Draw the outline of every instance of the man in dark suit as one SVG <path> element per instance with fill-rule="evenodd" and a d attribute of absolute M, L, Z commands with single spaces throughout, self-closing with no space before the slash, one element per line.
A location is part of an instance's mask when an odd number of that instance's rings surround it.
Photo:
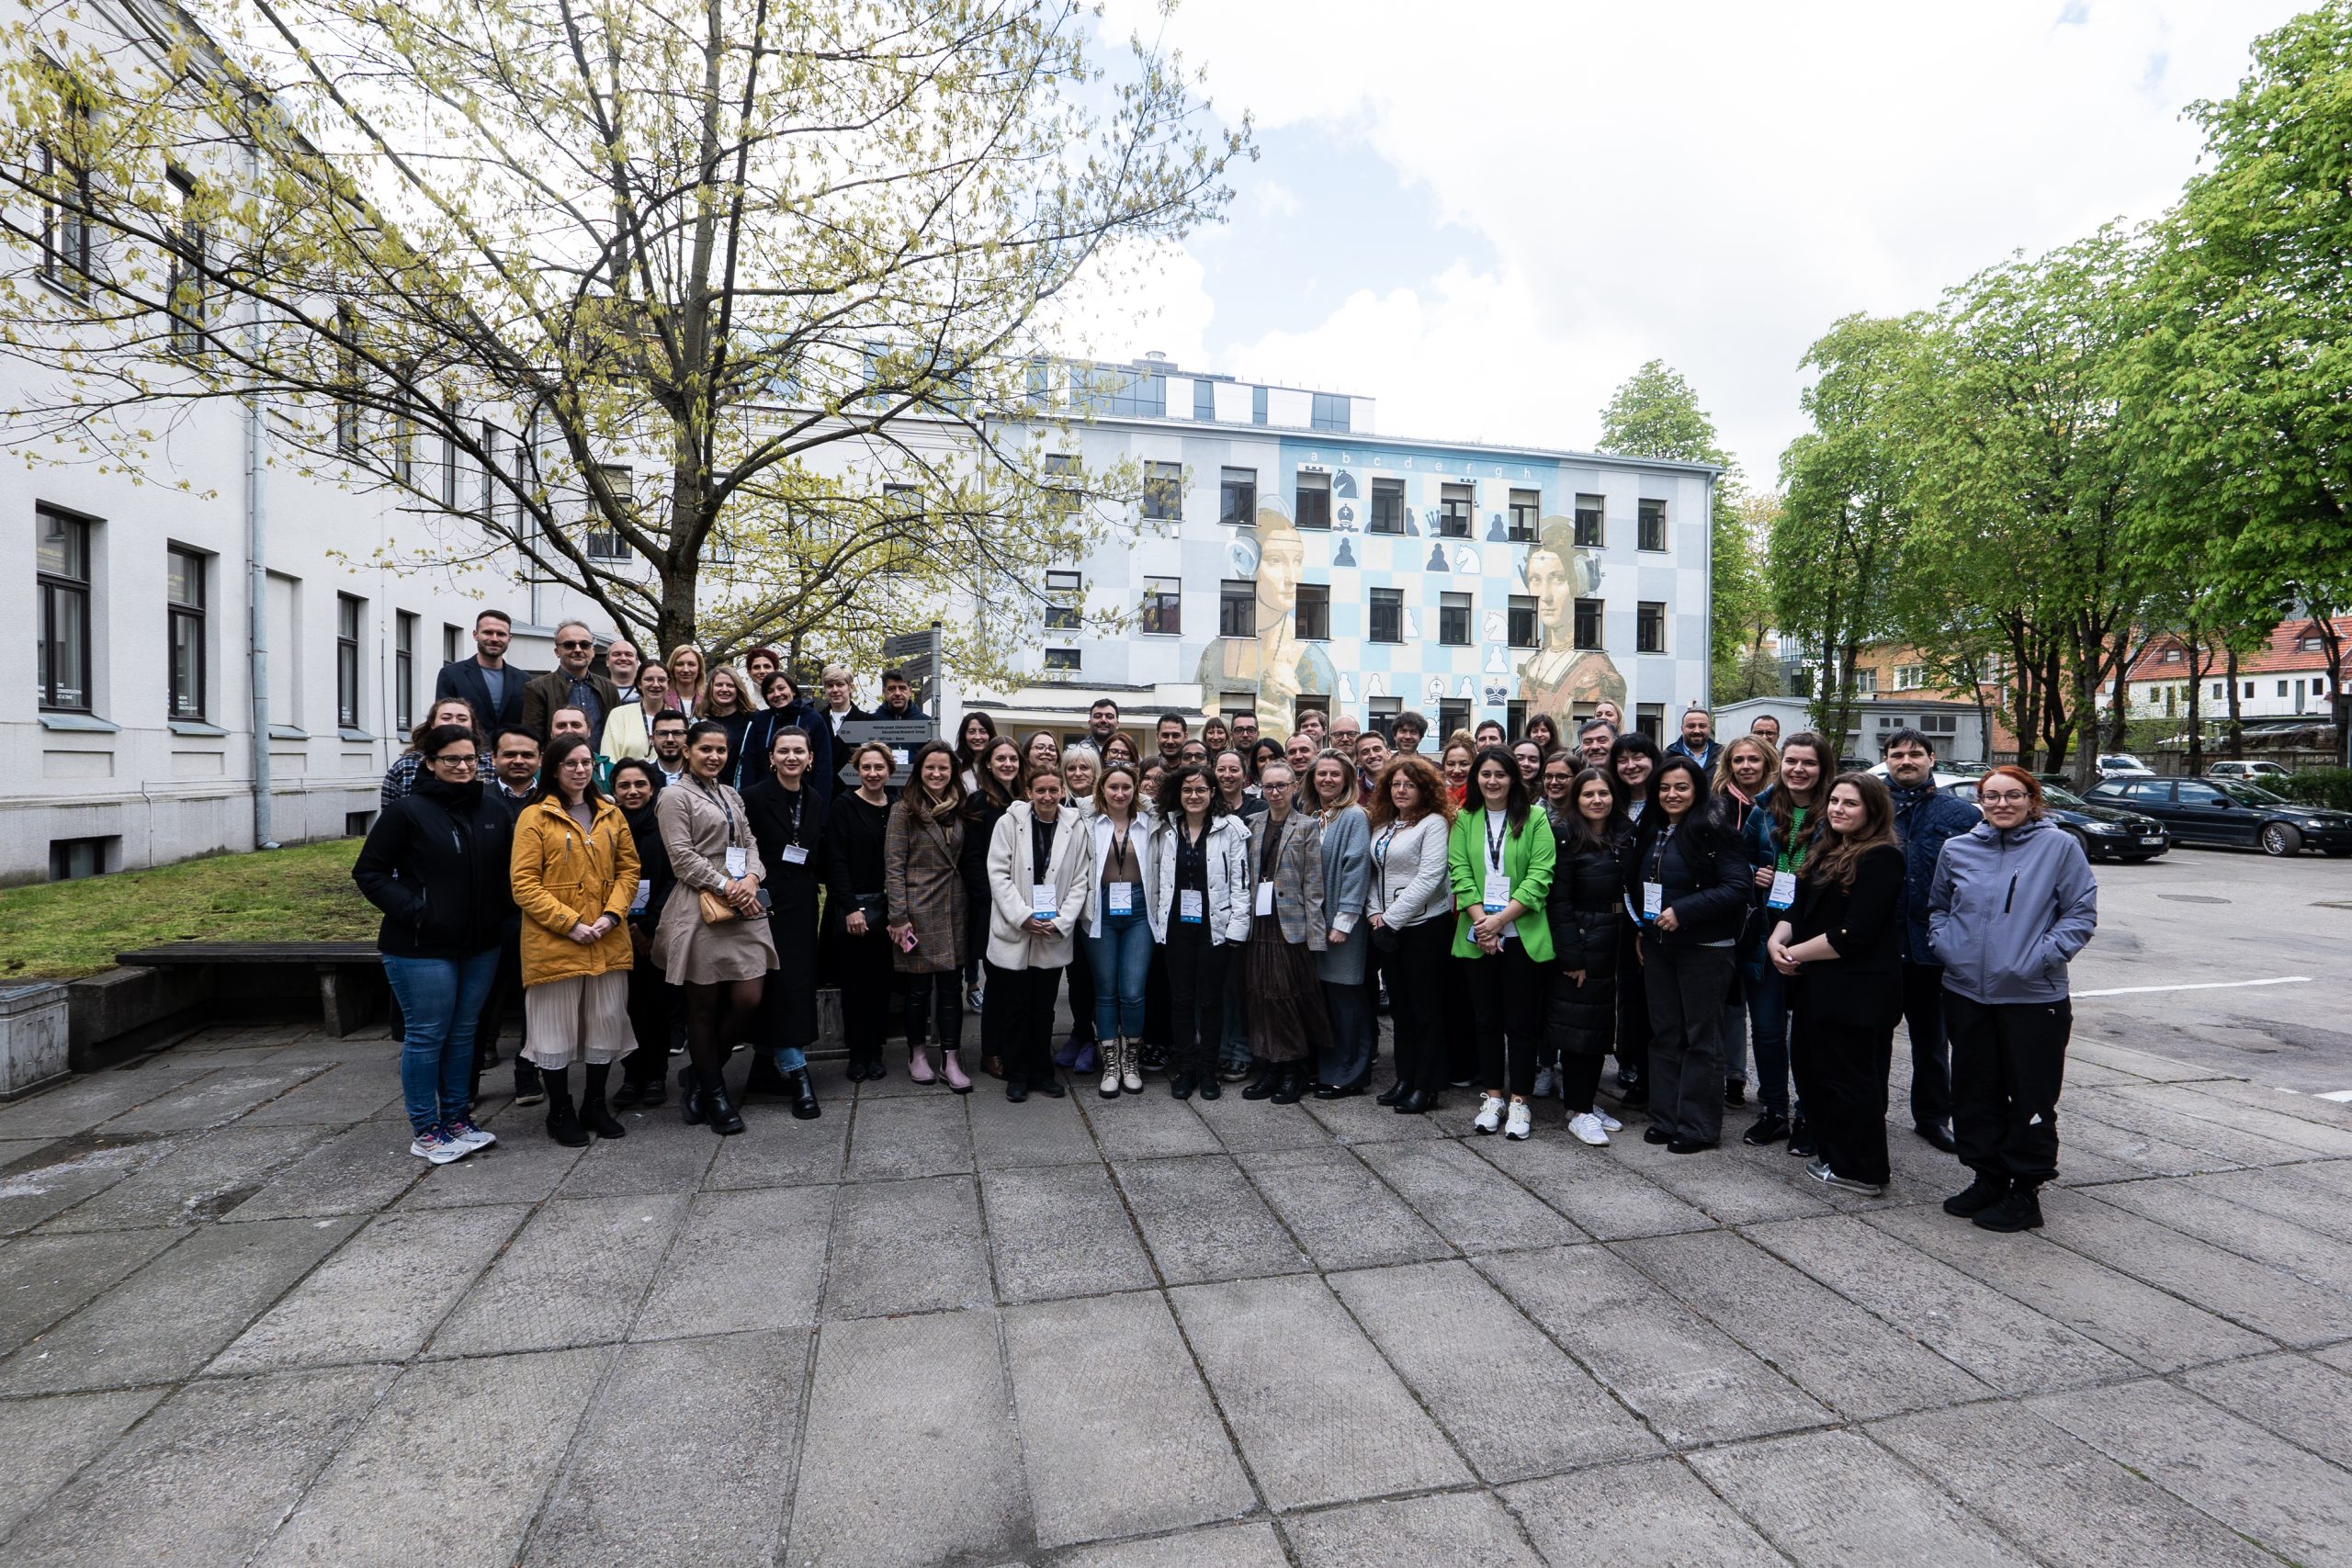
<path fill-rule="evenodd" d="M 442 666 L 436 680 L 435 701 L 453 697 L 468 701 L 477 717 L 477 728 L 485 735 L 494 734 L 500 727 L 523 723 L 524 688 L 533 673 L 507 665 L 504 657 L 512 639 L 511 617 L 501 610 L 486 609 L 478 614 L 472 634 L 477 651 L 474 658 Z"/>
<path fill-rule="evenodd" d="M 601 736 L 605 718 L 623 704 L 614 682 L 591 669 L 596 649 L 593 634 L 584 623 L 570 619 L 557 626 L 554 641 L 560 668 L 531 679 L 524 689 L 521 724 L 545 741 L 549 738 L 550 717 L 558 708 L 578 707 L 586 714 L 591 738 Z"/>

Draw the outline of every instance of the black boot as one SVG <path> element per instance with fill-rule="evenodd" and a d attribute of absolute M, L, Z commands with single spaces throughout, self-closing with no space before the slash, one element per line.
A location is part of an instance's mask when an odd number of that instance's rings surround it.
<path fill-rule="evenodd" d="M 1170 1078 L 1170 1090 L 1172 1097 L 1180 1100 L 1190 1099 L 1194 1091 L 1197 1080 L 1196 1075 L 1189 1069 L 1176 1071 Z"/>
<path fill-rule="evenodd" d="M 1240 1092 L 1244 1100 L 1260 1100 L 1271 1097 L 1279 1086 L 1283 1076 L 1283 1068 L 1270 1062 L 1260 1063 L 1258 1070 L 1252 1079 Z"/>
<path fill-rule="evenodd" d="M 741 1134 L 744 1130 L 744 1122 L 730 1099 L 723 1072 L 711 1074 L 704 1087 L 704 1098 L 709 1124 L 714 1132 L 722 1135 Z"/>
<path fill-rule="evenodd" d="M 2001 1233 L 2013 1233 L 2042 1227 L 2043 1220 L 2038 1201 L 2038 1182 L 2018 1181 L 2001 1198 L 1973 1216 L 1973 1224 L 1980 1228 Z"/>
<path fill-rule="evenodd" d="M 627 1128 L 612 1115 L 606 1105 L 606 1088 L 611 1068 L 609 1064 L 588 1066 L 585 1069 L 585 1086 L 579 1111 L 579 1123 L 601 1138 L 618 1138 L 626 1135 Z"/>
<path fill-rule="evenodd" d="M 808 1074 L 805 1068 L 783 1074 L 782 1079 L 792 1100 L 792 1113 L 795 1118 L 805 1121 L 818 1118 L 822 1113 Z"/>
<path fill-rule="evenodd" d="M 641 1108 L 657 1108 L 667 1102 L 666 1061 L 657 1058 L 635 1086 L 635 1097 L 637 1105 Z"/>
<path fill-rule="evenodd" d="M 1307 1070 L 1303 1064 L 1287 1064 L 1277 1073 L 1276 1085 L 1269 1099 L 1274 1104 L 1295 1104 L 1301 1099 Z"/>
<path fill-rule="evenodd" d="M 679 1076 L 682 1118 L 686 1125 L 699 1125 L 707 1119 L 707 1110 L 697 1069 L 690 1062 L 681 1068 Z"/>
<path fill-rule="evenodd" d="M 1393 1107 L 1406 1098 L 1411 1091 L 1405 1080 L 1400 1078 L 1374 1098 L 1377 1104 Z"/>
<path fill-rule="evenodd" d="M 570 1147 L 584 1146 L 590 1141 L 588 1134 L 582 1130 L 571 1099 L 567 1071 L 548 1070 L 536 1074 L 548 1103 L 546 1126 L 548 1136 L 560 1145 Z"/>
<path fill-rule="evenodd" d="M 632 1073 L 628 1059 L 625 1059 L 623 1065 L 623 1082 L 609 1095 L 609 1104 L 615 1110 L 633 1108 L 640 1101 L 641 1082 Z"/>

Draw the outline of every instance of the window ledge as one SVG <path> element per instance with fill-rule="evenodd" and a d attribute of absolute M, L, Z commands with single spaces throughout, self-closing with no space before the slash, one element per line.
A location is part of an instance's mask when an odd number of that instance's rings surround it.
<path fill-rule="evenodd" d="M 175 735 L 190 737 L 224 738 L 230 733 L 224 728 L 201 720 L 172 720 L 167 727 Z"/>
<path fill-rule="evenodd" d="M 296 726 L 272 724 L 269 728 L 270 740 L 306 741 L 311 739 L 309 733 Z"/>
<path fill-rule="evenodd" d="M 39 718 L 43 728 L 57 731 L 94 733 L 119 733 L 120 726 L 90 714 L 65 712 L 43 712 Z"/>
<path fill-rule="evenodd" d="M 356 728 L 341 728 L 338 732 L 341 741 L 355 743 L 372 743 L 379 738 Z"/>

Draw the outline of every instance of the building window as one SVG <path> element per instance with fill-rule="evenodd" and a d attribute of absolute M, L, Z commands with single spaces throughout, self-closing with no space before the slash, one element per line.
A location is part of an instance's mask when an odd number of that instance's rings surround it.
<path fill-rule="evenodd" d="M 45 190 L 58 195 L 41 203 L 41 275 L 46 281 L 77 297 L 86 293 L 94 272 L 94 231 L 87 217 L 91 202 L 91 181 L 86 168 L 46 141 L 40 144 L 40 174 Z M 92 144 L 91 112 L 80 92 L 68 88 L 64 107 L 70 141 L 75 148 L 86 148 Z"/>
<path fill-rule="evenodd" d="M 1515 742 L 1524 736 L 1529 705 L 1523 701 L 1516 700 L 1507 703 L 1504 724 L 1506 736 Z"/>
<path fill-rule="evenodd" d="M 1371 516 L 1369 531 L 1374 534 L 1403 535 L 1406 531 L 1405 487 L 1401 479 L 1374 478 L 1371 482 Z"/>
<path fill-rule="evenodd" d="M 446 434 L 441 444 L 442 470 L 440 482 L 441 504 L 453 513 L 458 506 L 459 452 L 457 432 L 459 428 L 458 405 L 454 396 L 445 400 L 443 411 Z"/>
<path fill-rule="evenodd" d="M 1045 581 L 1046 597 L 1044 622 L 1045 629 L 1075 631 L 1080 628 L 1082 617 L 1083 581 L 1081 573 L 1074 570 L 1047 570 Z"/>
<path fill-rule="evenodd" d="M 191 176 L 174 169 L 166 175 L 180 213 L 173 243 L 166 298 L 171 320 L 171 344 L 176 353 L 192 354 L 201 347 L 208 310 L 203 278 L 209 259 L 208 237 L 198 215 L 196 186 Z"/>
<path fill-rule="evenodd" d="M 1864 668 L 1857 671 L 1856 689 L 1857 694 L 1876 695 L 1878 688 L 1878 671 L 1874 668 Z"/>
<path fill-rule="evenodd" d="M 1580 547 L 1601 547 L 1604 543 L 1604 520 L 1605 507 L 1603 498 L 1596 495 L 1577 494 L 1575 503 L 1575 543 Z"/>
<path fill-rule="evenodd" d="M 1894 690 L 1899 691 L 1921 690 L 1926 684 L 1926 669 L 1923 663 L 1898 664 L 1894 669 Z"/>
<path fill-rule="evenodd" d="M 1604 602 L 1598 599 L 1578 598 L 1573 604 L 1573 637 L 1575 649 L 1598 650 L 1603 647 L 1603 618 Z"/>
<path fill-rule="evenodd" d="M 2300 637 L 2297 645 L 2300 651 L 2310 652 L 2324 651 L 2324 639 L 2315 634 Z"/>
<path fill-rule="evenodd" d="M 1665 551 L 1668 547 L 1667 517 L 1667 502 L 1662 500 L 1642 500 L 1638 502 L 1637 523 L 1637 548 L 1647 551 Z"/>
<path fill-rule="evenodd" d="M 360 728 L 360 635 L 362 602 L 348 595 L 337 594 L 336 681 L 338 726 L 349 729 Z"/>
<path fill-rule="evenodd" d="M 2223 682 L 2216 682 L 2211 683 L 2211 697 L 2214 700 L 2223 700 L 2226 694 Z"/>
<path fill-rule="evenodd" d="M 1220 470 L 1220 524 L 1240 527 L 1254 526 L 1256 509 L 1256 470 L 1248 468 L 1225 468 Z"/>
<path fill-rule="evenodd" d="M 1537 644 L 1536 601 L 1531 596 L 1511 595 L 1509 600 L 1508 614 L 1508 642 L 1510 647 L 1521 649 L 1534 648 Z"/>
<path fill-rule="evenodd" d="M 1148 520 L 1174 521 L 1182 518 L 1182 464 L 1167 462 L 1148 462 L 1146 468 L 1141 498 L 1141 515 Z"/>
<path fill-rule="evenodd" d="M 334 409 L 334 438 L 337 451 L 347 454 L 358 452 L 361 442 L 361 394 L 363 388 L 363 373 L 358 346 L 359 317 L 355 310 L 345 305 L 337 311 L 337 391 Z"/>
<path fill-rule="evenodd" d="M 1666 651 L 1666 604 L 1662 602 L 1637 602 L 1636 653 L 1660 653 Z"/>
<path fill-rule="evenodd" d="M 1351 400 L 1347 396 L 1315 392 L 1312 396 L 1311 426 L 1314 430 L 1345 433 L 1351 430 Z"/>
<path fill-rule="evenodd" d="M 458 662 L 461 658 L 461 628 L 453 624 L 445 623 L 443 631 L 442 663 L 448 664 Z"/>
<path fill-rule="evenodd" d="M 1471 641 L 1471 627 L 1473 610 L 1472 596 L 1465 593 L 1445 592 L 1440 596 L 1439 642 L 1450 646 L 1467 646 Z"/>
<path fill-rule="evenodd" d="M 1220 583 L 1219 604 L 1219 636 L 1228 637 L 1254 637 L 1256 634 L 1255 618 L 1255 584 L 1247 580 L 1226 580 Z"/>
<path fill-rule="evenodd" d="M 624 560 L 629 552 L 618 529 L 608 525 L 611 517 L 600 509 L 592 505 L 585 536 L 586 555 L 592 560 Z M 599 465 L 599 472 L 605 487 L 611 492 L 616 508 L 624 514 L 633 511 L 633 468 L 619 465 Z"/>
<path fill-rule="evenodd" d="M 1508 536 L 1511 542 L 1532 542 L 1536 540 L 1541 511 L 1541 493 L 1532 491 L 1513 490 L 1510 492 Z"/>
<path fill-rule="evenodd" d="M 1451 737 L 1471 728 L 1471 705 L 1466 700 L 1442 700 L 1438 705 L 1436 744 L 1441 750 Z"/>
<path fill-rule="evenodd" d="M 2283 697 L 2288 695 L 2290 692 L 2290 683 L 2285 681 L 2279 681 L 2277 684 L 2277 695 Z"/>
<path fill-rule="evenodd" d="M 1044 652 L 1044 669 L 1049 672 L 1076 672 L 1081 670 L 1081 650 L 1075 649 L 1046 649 Z"/>
<path fill-rule="evenodd" d="M 1368 723 L 1373 730 L 1379 734 L 1393 746 L 1395 742 L 1395 731 L 1396 722 L 1402 710 L 1402 699 L 1394 697 L 1376 697 L 1369 700 L 1369 711 Z"/>
<path fill-rule="evenodd" d="M 418 618 L 412 613 L 397 612 L 395 622 L 395 630 L 393 701 L 395 705 L 394 730 L 405 736 L 413 728 L 414 698 L 414 648 Z"/>
<path fill-rule="evenodd" d="M 1402 639 L 1403 596 L 1402 590 L 1375 588 L 1370 591 L 1369 610 L 1369 640 L 1374 643 L 1400 643 Z"/>
<path fill-rule="evenodd" d="M 36 559 L 40 624 L 37 658 L 40 705 L 47 711 L 91 711 L 90 523 L 45 508 L 37 508 Z"/>
<path fill-rule="evenodd" d="M 50 846 L 50 877 L 51 881 L 77 880 L 103 874 L 108 870 L 119 840 L 113 837 L 86 838 L 51 840 Z"/>
<path fill-rule="evenodd" d="M 1329 636 L 1329 587 L 1323 584 L 1302 584 L 1297 589 L 1294 618 L 1296 634 L 1302 640 L 1327 640 Z"/>
<path fill-rule="evenodd" d="M 1251 423 L 1261 426 L 1268 424 L 1268 391 L 1264 386 L 1254 386 L 1252 389 L 1252 410 Z"/>
<path fill-rule="evenodd" d="M 169 718 L 183 720 L 201 720 L 205 713 L 206 666 L 205 662 L 206 558 L 200 554 L 176 547 L 167 549 L 167 644 Z"/>
<path fill-rule="evenodd" d="M 2161 653 L 2161 661 L 2167 663 L 2177 663 L 2183 660 L 2183 650 L 2177 647 L 2166 647 Z"/>
<path fill-rule="evenodd" d="M 1215 384 L 1205 379 L 1196 379 L 1193 383 L 1193 418 L 1197 422 L 1214 422 L 1216 418 L 1215 406 Z"/>
<path fill-rule="evenodd" d="M 1170 577 L 1145 578 L 1139 629 L 1146 635 L 1182 636 L 1181 579 Z"/>
<path fill-rule="evenodd" d="M 1331 523 L 1330 500 L 1330 479 L 1329 474 L 1302 472 L 1296 476 L 1295 496 L 1295 525 L 1301 529 L 1329 529 Z"/>
<path fill-rule="evenodd" d="M 1636 706 L 1634 720 L 1634 729 L 1657 742 L 1664 730 L 1665 716 L 1663 705 L 1643 704 Z"/>
<path fill-rule="evenodd" d="M 1465 538 L 1471 536 L 1476 488 L 1468 484 L 1445 484 L 1441 487 L 1441 510 L 1440 531 L 1442 536 Z"/>
<path fill-rule="evenodd" d="M 370 830 L 377 813 L 372 811 L 364 810 L 345 813 L 344 834 L 345 838 L 362 838 Z"/>

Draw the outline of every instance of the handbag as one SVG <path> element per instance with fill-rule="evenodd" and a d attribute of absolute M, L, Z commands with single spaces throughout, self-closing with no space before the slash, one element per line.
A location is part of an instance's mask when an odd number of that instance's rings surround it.
<path fill-rule="evenodd" d="M 701 919 L 705 924 L 718 924 L 736 919 L 740 918 L 733 907 L 724 899 L 710 891 L 703 890 L 698 893 L 697 898 Z"/>
<path fill-rule="evenodd" d="M 1385 954 L 1396 952 L 1401 942 L 1400 934 L 1395 927 L 1384 924 L 1372 929 L 1370 940 L 1372 946 L 1379 953 Z"/>

